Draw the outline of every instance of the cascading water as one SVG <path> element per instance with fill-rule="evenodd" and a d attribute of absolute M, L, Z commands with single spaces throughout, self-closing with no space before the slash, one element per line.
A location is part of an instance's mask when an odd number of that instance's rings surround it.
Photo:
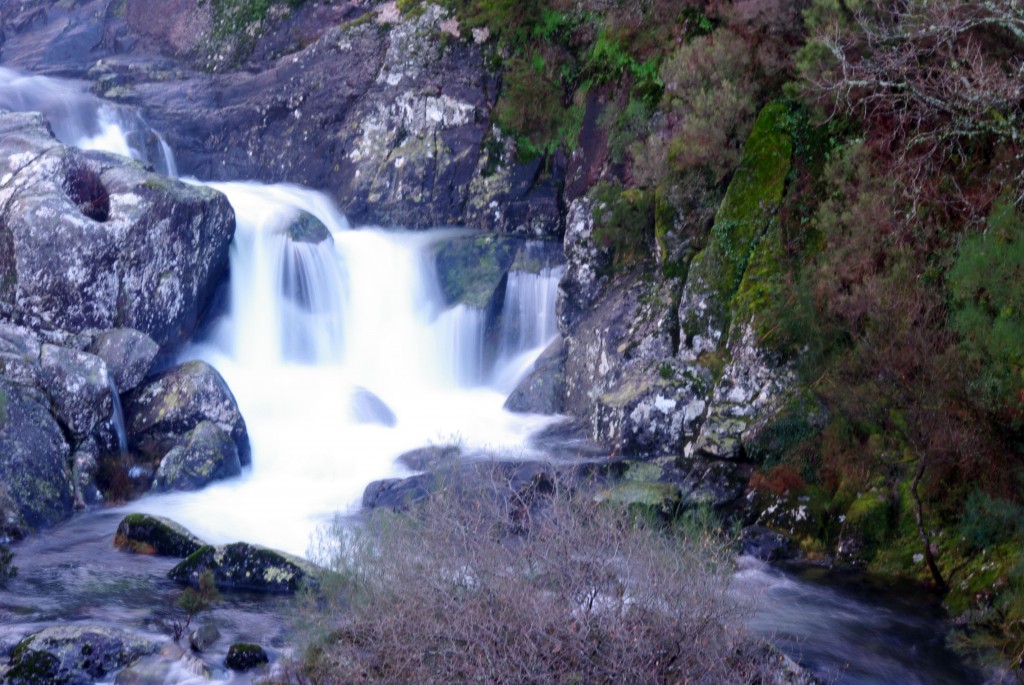
<path fill-rule="evenodd" d="M 110 103 L 85 92 L 85 88 L 74 83 L 41 76 L 28 76 L 6 68 L 0 68 L 0 108 L 12 111 L 35 111 L 43 113 L 47 118 L 57 139 L 64 143 L 88 150 L 100 150 L 152 163 L 158 172 L 171 176 L 177 175 L 173 154 L 164 139 L 149 127 L 135 109 Z"/>
<path fill-rule="evenodd" d="M 463 446 L 515 458 L 528 454 L 527 437 L 553 418 L 517 415 L 503 411 L 504 392 L 482 384 L 483 313 L 462 306 L 446 309 L 437 284 L 430 247 L 450 233 L 352 230 L 324 195 L 294 186 L 224 183 L 211 185 L 227 195 L 237 213 L 237 231 L 231 254 L 231 312 L 215 325 L 209 338 L 186 353 L 209 361 L 225 376 L 247 421 L 253 449 L 253 467 L 243 478 L 210 486 L 201 492 L 145 498 L 131 508 L 167 515 L 214 543 L 242 539 L 304 554 L 316 528 L 339 513 L 357 508 L 367 482 L 404 473 L 394 458 L 406 451 L 431 444 L 459 441 Z M 296 222 L 312 214 L 327 230 L 314 242 L 294 235 Z M 364 409 L 369 396 L 389 419 L 368 422 Z M 525 350 L 509 343 L 509 359 L 517 360 Z M 537 333 L 522 339 L 535 347 Z"/>

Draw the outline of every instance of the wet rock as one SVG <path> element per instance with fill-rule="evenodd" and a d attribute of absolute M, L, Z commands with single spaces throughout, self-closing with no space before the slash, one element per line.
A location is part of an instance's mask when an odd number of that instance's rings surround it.
<path fill-rule="evenodd" d="M 0 174 L 5 178 L 0 194 L 0 254 L 0 303 L 8 305 L 18 321 L 36 329 L 53 328 L 75 333 L 86 329 L 135 328 L 151 336 L 158 344 L 172 346 L 185 340 L 193 332 L 205 302 L 226 270 L 228 245 L 234 232 L 233 212 L 223 195 L 208 188 L 183 183 L 153 174 L 140 164 L 115 155 L 83 151 L 56 143 L 40 114 L 0 114 Z"/>
<path fill-rule="evenodd" d="M 370 424 L 377 424 L 392 427 L 396 425 L 397 418 L 393 411 L 377 396 L 365 388 L 357 387 L 353 393 L 351 405 L 352 417 L 357 423 Z"/>
<path fill-rule="evenodd" d="M 129 441 L 132 450 L 155 462 L 161 459 L 176 446 L 185 442 L 189 433 L 204 421 L 212 422 L 229 436 L 237 449 L 239 462 L 243 466 L 248 465 L 250 458 L 250 448 L 246 426 L 233 395 L 222 377 L 212 366 L 200 361 L 192 361 L 170 369 L 141 385 L 125 397 L 124 411 Z"/>
<path fill-rule="evenodd" d="M 156 472 L 152 488 L 155 491 L 177 490 L 182 491 L 197 490 L 216 480 L 238 476 L 242 472 L 237 447 L 228 435 L 211 421 L 203 421 L 183 437 L 181 441 L 164 456 Z"/>
<path fill-rule="evenodd" d="M 103 420 L 109 417 L 113 410 L 110 379 L 106 365 L 100 357 L 55 345 L 43 344 L 40 356 L 41 381 L 51 399 L 56 417 L 76 437 L 81 438 L 88 434 Z"/>
<path fill-rule="evenodd" d="M 123 394 L 137 387 L 146 376 L 159 350 L 159 346 L 148 335 L 130 328 L 105 330 L 94 337 L 88 349 L 89 352 L 103 359 L 115 383 L 118 392 Z"/>
<path fill-rule="evenodd" d="M 364 509 L 388 509 L 394 511 L 405 511 L 413 504 L 426 498 L 439 487 L 439 479 L 435 473 L 425 473 L 405 478 L 395 478 L 373 481 L 366 486 L 362 498 L 362 505 Z"/>
<path fill-rule="evenodd" d="M 189 644 L 194 651 L 203 652 L 209 649 L 222 636 L 216 625 L 208 621 L 189 633 Z"/>
<path fill-rule="evenodd" d="M 672 483 L 631 481 L 627 480 L 616 484 L 609 488 L 600 492 L 595 497 L 596 501 L 624 507 L 646 514 L 671 519 L 682 511 L 683 500 L 679 488 Z"/>
<path fill-rule="evenodd" d="M 70 450 L 59 425 L 50 414 L 47 400 L 30 389 L 0 380 L 0 484 L 4 485 L 22 520 L 30 528 L 52 525 L 71 516 L 73 505 L 73 489 L 69 465 Z"/>
<path fill-rule="evenodd" d="M 72 456 L 72 478 L 74 490 L 75 507 L 79 509 L 102 502 L 103 498 L 97 485 L 96 478 L 99 471 L 100 450 L 95 439 L 90 437 L 77 445 Z"/>
<path fill-rule="evenodd" d="M 500 311 L 507 275 L 523 245 L 523 240 L 496 235 L 477 237 L 463 237 L 445 241 L 439 244 L 435 252 L 436 270 L 442 293 L 449 305 L 463 304 L 485 310 L 495 304 Z"/>
<path fill-rule="evenodd" d="M 567 213 L 564 246 L 566 269 L 559 285 L 558 314 L 559 326 L 563 336 L 571 335 L 583 314 L 589 310 L 603 292 L 608 280 L 606 273 L 611 266 L 612 256 L 608 250 L 599 246 L 593 238 L 594 225 L 593 200 L 582 198 L 572 202 Z"/>
<path fill-rule="evenodd" d="M 698 436 L 692 446 L 694 452 L 713 459 L 736 459 L 743 457 L 742 440 L 744 432 L 762 416 L 773 412 L 795 382 L 795 374 L 773 355 L 758 346 L 752 325 L 733 326 L 728 347 L 731 358 L 714 387 L 710 400 L 711 408 Z"/>
<path fill-rule="evenodd" d="M 741 554 L 748 555 L 763 561 L 779 561 L 797 558 L 800 553 L 799 547 L 787 536 L 762 526 L 755 525 L 743 528 L 741 535 Z"/>
<path fill-rule="evenodd" d="M 115 533 L 114 546 L 126 552 L 186 558 L 204 546 L 203 542 L 186 529 L 173 521 L 162 517 L 145 514 L 128 514 L 122 519 Z"/>
<path fill-rule="evenodd" d="M 410 469 L 416 471 L 434 470 L 442 466 L 449 465 L 462 455 L 462 448 L 457 445 L 432 445 L 404 453 L 395 460 Z"/>
<path fill-rule="evenodd" d="M 230 669 L 237 671 L 248 671 L 265 664 L 269 663 L 269 658 L 264 649 L 260 646 L 255 644 L 235 643 L 230 646 L 225 661 L 225 666 Z"/>
<path fill-rule="evenodd" d="M 202 573 L 207 570 L 212 571 L 218 589 L 284 594 L 294 593 L 306 583 L 315 582 L 318 574 L 317 568 L 303 560 L 281 552 L 245 543 L 236 543 L 218 547 L 208 546 L 202 547 L 170 570 L 167 575 L 171 580 L 197 587 Z"/>
<path fill-rule="evenodd" d="M 332 239 L 330 231 L 320 220 L 308 212 L 300 211 L 298 217 L 286 227 L 285 233 L 291 242 L 317 244 Z"/>
<path fill-rule="evenodd" d="M 560 338 L 550 345 L 538 358 L 529 374 L 520 382 L 505 401 L 504 408 L 510 411 L 523 413 L 556 414 L 564 412 L 565 383 L 564 368 L 566 355 L 564 341 Z"/>
<path fill-rule="evenodd" d="M 12 685 L 86 685 L 94 682 L 146 655 L 155 653 L 159 647 L 157 643 L 124 630 L 98 626 L 52 626 L 30 635 L 16 645 L 10 657 L 5 683 Z"/>

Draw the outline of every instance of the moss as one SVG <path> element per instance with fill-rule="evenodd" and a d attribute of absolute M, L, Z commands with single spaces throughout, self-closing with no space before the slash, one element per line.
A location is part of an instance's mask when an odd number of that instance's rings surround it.
<path fill-rule="evenodd" d="M 857 497 L 846 512 L 846 525 L 848 529 L 857 533 L 863 540 L 866 545 L 873 547 L 885 539 L 888 535 L 891 529 L 892 502 L 885 492 L 877 490 L 872 490 Z"/>
<path fill-rule="evenodd" d="M 114 544 L 117 548 L 134 553 L 171 556 L 176 557 L 187 557 L 193 554 L 203 546 L 201 542 L 187 530 L 170 520 L 145 514 L 129 514 L 122 519 L 115 534 Z"/>
<path fill-rule="evenodd" d="M 743 159 L 732 180 L 717 213 L 712 232 L 712 238 L 701 259 L 703 273 L 709 285 L 721 295 L 723 303 L 729 302 L 738 288 L 759 239 L 769 227 L 771 219 L 782 198 L 792 155 L 792 141 L 784 126 L 787 109 L 783 103 L 774 102 L 764 106 L 745 145 Z M 767 260 L 773 259 L 771 242 L 766 246 L 759 272 L 745 292 L 741 302 L 745 309 L 756 303 L 763 295 L 755 284 L 764 282 L 765 271 L 770 271 Z"/>
<path fill-rule="evenodd" d="M 13 685 L 47 685 L 59 682 L 60 660 L 52 654 L 32 649 L 33 637 L 29 637 L 18 643 L 12 651 L 10 659 L 11 668 L 6 673 L 4 682 Z"/>
<path fill-rule="evenodd" d="M 463 238 L 447 241 L 439 245 L 436 251 L 436 261 L 438 277 L 442 292 L 448 304 L 465 304 L 481 309 L 487 308 L 505 275 L 511 267 L 521 246 L 521 240 L 494 235 L 487 235 L 479 238 Z"/>
<path fill-rule="evenodd" d="M 623 506 L 640 514 L 668 518 L 674 517 L 680 513 L 682 506 L 682 499 L 680 491 L 676 485 L 669 483 L 653 482 L 623 481 L 596 495 L 595 500 L 601 503 Z"/>

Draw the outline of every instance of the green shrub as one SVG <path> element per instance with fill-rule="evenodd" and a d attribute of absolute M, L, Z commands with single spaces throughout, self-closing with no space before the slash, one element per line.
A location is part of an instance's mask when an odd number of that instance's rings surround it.
<path fill-rule="evenodd" d="M 964 513 L 960 525 L 961 534 L 971 550 L 981 550 L 1019 538 L 1024 534 L 1024 507 L 1017 503 L 1002 499 L 993 499 L 982 493 L 975 491 L 969 495 L 964 506 Z"/>
<path fill-rule="evenodd" d="M 594 208 L 594 239 L 601 246 L 612 250 L 615 266 L 621 266 L 641 260 L 648 256 L 654 224 L 654 193 L 637 189 L 623 189 L 620 185 L 612 183 L 602 183 L 595 187 L 591 194 L 596 201 Z"/>
<path fill-rule="evenodd" d="M 1024 222 L 1011 201 L 1005 200 L 996 204 L 991 214 L 988 229 L 985 233 L 965 238 L 962 242 L 955 263 L 948 276 L 953 305 L 950 323 L 960 337 L 965 352 L 976 364 L 978 371 L 973 385 L 981 404 L 1016 431 L 1024 428 L 1024 286 Z"/>
<path fill-rule="evenodd" d="M 302 622 L 325 629 L 307 652 L 304 675 L 317 683 L 576 683 L 765 682 L 761 652 L 743 628 L 743 606 L 728 591 L 732 551 L 720 536 L 699 525 L 667 530 L 615 507 L 560 494 L 542 506 L 514 498 L 509 503 L 449 492 L 435 495 L 412 514 L 399 515 L 377 511 L 357 530 L 338 528 L 328 539 L 321 562 L 337 574 L 318 594 L 310 597 Z"/>

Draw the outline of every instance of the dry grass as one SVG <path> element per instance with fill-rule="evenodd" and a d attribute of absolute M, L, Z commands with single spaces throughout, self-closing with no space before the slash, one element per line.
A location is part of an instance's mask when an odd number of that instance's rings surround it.
<path fill-rule="evenodd" d="M 720 533 L 699 516 L 670 529 L 621 510 L 595 504 L 588 498 L 556 494 L 541 501 L 450 492 L 437 494 L 410 515 L 376 512 L 357 530 L 340 526 L 325 537 L 320 561 L 335 572 L 309 600 L 303 617 L 315 637 L 307 651 L 302 680 L 313 683 L 478 683 L 497 684 L 588 683 L 769 683 L 764 651 L 743 629 L 743 609 L 727 591 L 732 552 Z"/>

